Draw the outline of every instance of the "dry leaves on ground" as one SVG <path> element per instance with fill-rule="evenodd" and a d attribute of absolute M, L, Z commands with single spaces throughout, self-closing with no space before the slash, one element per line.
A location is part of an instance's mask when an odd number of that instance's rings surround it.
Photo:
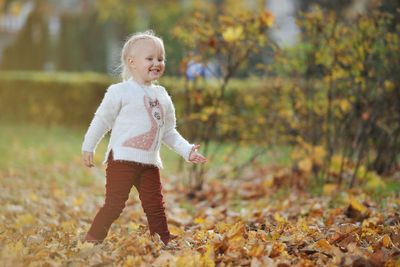
<path fill-rule="evenodd" d="M 8 170 L 0 173 L 0 182 L 2 190 L 0 212 L 0 264 L 4 266 L 211 266 L 355 266 L 400 266 L 400 215 L 399 211 L 400 199 L 395 197 L 381 201 L 385 204 L 381 207 L 359 189 L 342 193 L 339 202 L 337 196 L 313 197 L 293 189 L 282 195 L 277 185 L 284 175 L 285 170 L 270 169 L 245 175 L 240 180 L 211 180 L 205 183 L 202 190 L 188 196 L 188 190 L 172 176 L 164 180 L 164 191 L 170 231 L 179 236 L 165 248 L 158 238 L 149 236 L 145 217 L 135 192 L 133 192 L 121 217 L 113 226 L 105 242 L 100 245 L 82 243 L 82 239 L 103 199 L 103 181 L 99 180 L 89 186 L 79 186 L 75 183 L 60 184 L 50 180 L 46 182 L 38 178 L 31 172 L 32 177 L 23 177 Z"/>

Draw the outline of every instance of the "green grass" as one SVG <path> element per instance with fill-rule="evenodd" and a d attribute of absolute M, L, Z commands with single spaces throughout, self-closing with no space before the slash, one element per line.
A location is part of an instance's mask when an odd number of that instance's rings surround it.
<path fill-rule="evenodd" d="M 19 177 L 31 177 L 32 179 L 55 183 L 57 187 L 62 188 L 68 183 L 73 183 L 82 186 L 88 186 L 92 185 L 95 178 L 100 178 L 101 169 L 90 169 L 83 167 L 80 149 L 83 131 L 79 129 L 67 128 L 60 126 L 47 127 L 31 125 L 15 124 L 1 124 L 0 153 L 0 176 L 3 171 L 5 175 Z M 100 162 L 100 155 L 105 149 L 104 145 L 100 145 L 99 152 L 96 156 L 96 163 Z"/>
<path fill-rule="evenodd" d="M 50 184 L 50 187 L 68 191 L 74 188 L 81 188 L 80 190 L 90 190 L 95 196 L 103 197 L 105 177 L 105 167 L 102 163 L 107 146 L 108 140 L 108 135 L 100 142 L 95 155 L 95 168 L 88 168 L 83 165 L 81 154 L 81 145 L 87 128 L 74 128 L 59 126 L 48 127 L 35 125 L 15 124 L 4 124 L 0 124 L 1 131 L 0 136 L 0 186 L 4 177 L 14 177 L 17 184 L 19 179 L 31 179 L 33 184 L 43 183 Z M 256 147 L 250 145 L 237 147 L 231 144 L 218 145 L 219 149 L 216 150 L 214 160 L 207 162 L 208 173 L 205 179 L 212 179 L 218 176 L 218 172 L 222 170 L 228 174 L 227 179 L 232 178 L 231 171 L 234 166 L 243 162 L 252 155 L 252 151 Z M 189 169 L 193 164 L 184 162 L 180 156 L 166 147 L 162 145 L 161 154 L 165 167 L 161 171 L 162 177 L 179 183 L 182 188 L 189 180 Z M 285 165 L 290 164 L 290 147 L 285 147 L 271 149 L 257 160 L 259 164 L 274 165 Z M 400 191 L 400 182 L 393 180 L 386 180 L 386 186 L 371 192 L 371 197 L 381 205 L 385 205 L 384 199 L 394 195 L 398 195 Z M 271 197 L 276 200 L 289 195 L 290 187 L 283 186 Z M 245 203 L 238 197 L 231 202 L 232 208 L 239 211 Z M 331 207 L 343 205 L 343 195 L 339 195 L 329 203 Z M 307 191 L 320 196 L 322 191 L 322 186 L 310 187 Z M 194 213 L 193 206 L 182 199 L 181 208 L 187 209 L 190 213 Z M 218 144 L 212 143 L 209 151 L 214 151 Z"/>
<path fill-rule="evenodd" d="M 65 179 L 71 179 L 76 180 L 83 185 L 90 185 L 92 179 L 89 174 L 94 171 L 83 166 L 81 155 L 81 145 L 87 128 L 76 128 L 60 126 L 48 126 L 21 124 L 0 123 L 1 130 L 0 147 L 0 167 L 3 171 L 16 172 L 21 175 L 37 170 L 37 171 L 48 168 L 48 172 L 40 175 L 44 179 L 48 176 L 53 176 L 48 178 L 54 179 L 59 183 L 63 183 Z M 255 145 L 241 146 L 237 147 L 232 144 L 222 144 L 210 143 L 209 152 L 215 153 L 213 160 L 207 161 L 207 169 L 214 169 L 223 167 L 230 168 L 247 160 L 252 155 Z M 162 146 L 161 155 L 165 167 L 160 171 L 166 175 L 177 174 L 187 171 L 191 164 L 187 163 L 177 154 L 165 146 Z M 273 149 L 258 158 L 258 162 L 265 164 L 284 164 L 288 162 L 289 149 L 287 147 L 280 149 Z M 107 134 L 97 148 L 95 156 L 95 163 L 97 172 L 105 167 L 102 164 L 107 146 L 109 137 Z M 199 152 L 203 152 L 204 147 L 201 147 Z M 60 172 L 60 169 L 65 170 Z"/>
<path fill-rule="evenodd" d="M 87 128 L 76 128 L 60 126 L 44 126 L 36 125 L 0 123 L 0 176 L 5 173 L 17 176 L 33 177 L 47 181 L 53 181 L 61 187 L 66 183 L 74 182 L 82 186 L 92 186 L 94 179 L 104 180 L 104 171 L 105 167 L 102 163 L 108 142 L 108 135 L 101 141 L 96 151 L 95 158 L 96 168 L 87 168 L 82 164 L 81 145 Z M 228 173 L 237 165 L 247 161 L 252 154 L 256 146 L 252 145 L 237 146 L 228 143 L 222 144 L 210 143 L 209 151 L 214 153 L 213 159 L 206 163 L 209 174 L 206 178 L 218 177 L 217 173 L 221 170 Z M 166 147 L 162 145 L 161 156 L 165 167 L 161 171 L 162 175 L 168 177 L 172 175 L 180 177 L 189 177 L 189 168 L 193 165 L 185 162 L 182 157 Z M 273 147 L 257 159 L 258 164 L 284 166 L 290 164 L 290 146 Z M 395 180 L 386 179 L 386 186 L 375 190 L 371 195 L 375 199 L 380 199 L 400 192 L 400 183 Z M 322 184 L 311 186 L 310 191 L 317 195 L 322 194 Z M 278 195 L 287 193 L 283 187 Z M 200 153 L 204 151 L 204 146 L 200 148 Z M 184 182 L 186 180 L 178 180 Z"/>

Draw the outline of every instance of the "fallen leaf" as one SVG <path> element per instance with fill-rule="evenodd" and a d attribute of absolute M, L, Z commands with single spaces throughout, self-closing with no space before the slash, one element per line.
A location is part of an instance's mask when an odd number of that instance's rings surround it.
<path fill-rule="evenodd" d="M 384 247 L 388 248 L 392 246 L 392 243 L 390 238 L 387 234 L 382 238 L 382 242 L 383 246 L 386 246 Z"/>

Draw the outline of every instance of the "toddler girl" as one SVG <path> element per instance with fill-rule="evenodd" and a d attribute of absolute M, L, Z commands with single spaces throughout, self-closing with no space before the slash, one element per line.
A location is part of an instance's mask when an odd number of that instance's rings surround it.
<path fill-rule="evenodd" d="M 142 206 L 147 217 L 149 228 L 151 234 L 158 233 L 162 241 L 166 244 L 170 241 L 170 233 L 168 229 L 163 200 L 159 169 L 163 167 L 159 153 L 162 142 L 189 161 L 195 163 L 206 163 L 206 158 L 197 152 L 199 145 L 191 145 L 176 131 L 176 122 L 174 106 L 170 97 L 164 87 L 151 83 L 163 75 L 165 64 L 165 53 L 163 41 L 150 30 L 143 33 L 137 33 L 130 37 L 124 45 L 121 56 L 122 74 L 123 82 L 111 85 L 107 90 L 103 99 L 86 133 L 82 147 L 83 157 L 86 166 L 93 167 L 93 157 L 95 148 L 106 132 L 112 129 L 104 164 L 107 163 L 106 174 L 106 186 L 105 204 L 97 213 L 84 240 L 94 242 L 102 242 L 106 236 L 111 225 L 120 215 L 124 207 L 132 186 L 136 186 Z"/>

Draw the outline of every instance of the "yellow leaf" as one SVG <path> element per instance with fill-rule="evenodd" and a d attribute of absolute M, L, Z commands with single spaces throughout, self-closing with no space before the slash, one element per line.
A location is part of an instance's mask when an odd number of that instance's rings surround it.
<path fill-rule="evenodd" d="M 342 111 L 345 112 L 349 111 L 351 107 L 351 106 L 348 100 L 347 99 L 344 99 L 340 100 L 339 104 Z"/>
<path fill-rule="evenodd" d="M 299 169 L 304 172 L 310 172 L 312 167 L 312 162 L 309 158 L 305 158 L 301 160 L 298 165 L 299 165 Z"/>
<path fill-rule="evenodd" d="M 203 224 L 205 221 L 205 219 L 201 217 L 197 217 L 194 221 L 194 223 L 199 224 Z"/>
<path fill-rule="evenodd" d="M 169 228 L 169 229 L 172 234 L 179 235 L 183 233 L 184 231 L 181 229 L 173 225 L 172 224 Z"/>
<path fill-rule="evenodd" d="M 196 237 L 197 240 L 204 240 L 202 239 L 206 238 L 206 232 L 205 234 L 204 230 L 202 231 L 198 231 L 195 237 Z"/>
<path fill-rule="evenodd" d="M 314 163 L 318 165 L 322 165 L 324 157 L 325 157 L 326 152 L 323 146 L 314 146 L 312 152 L 312 159 Z"/>
<path fill-rule="evenodd" d="M 271 239 L 274 240 L 278 240 L 279 239 L 281 235 L 280 236 L 279 232 L 275 231 L 270 234 L 271 235 Z"/>
<path fill-rule="evenodd" d="M 383 246 L 385 246 L 387 248 L 391 247 L 392 243 L 390 238 L 387 234 L 382 238 L 382 242 Z"/>
<path fill-rule="evenodd" d="M 363 226 L 362 231 L 361 237 L 372 236 L 376 234 L 376 230 L 368 227 L 364 227 Z"/>
<path fill-rule="evenodd" d="M 263 184 L 263 186 L 268 188 L 272 186 L 273 186 L 274 182 L 274 180 L 272 176 L 271 176 L 267 177 L 267 178 Z"/>
<path fill-rule="evenodd" d="M 393 82 L 389 80 L 385 80 L 384 84 L 386 88 L 390 91 L 392 91 L 392 90 L 395 86 Z"/>
<path fill-rule="evenodd" d="M 351 197 L 350 201 L 350 205 L 351 205 L 353 209 L 360 211 L 362 214 L 367 208 L 353 197 Z"/>
<path fill-rule="evenodd" d="M 276 221 L 281 223 L 285 223 L 286 221 L 284 218 L 283 219 L 277 211 L 274 215 L 275 222 Z"/>
<path fill-rule="evenodd" d="M 297 227 L 301 229 L 300 230 L 304 232 L 305 233 L 309 232 L 309 228 L 305 220 L 305 219 L 300 217 L 297 223 Z"/>
<path fill-rule="evenodd" d="M 243 30 L 242 26 L 237 26 L 239 27 L 228 27 L 222 34 L 223 37 L 226 42 L 234 42 L 239 40 L 240 39 L 243 32 Z"/>
<path fill-rule="evenodd" d="M 204 122 L 208 120 L 208 115 L 206 114 L 201 114 L 201 120 Z"/>
<path fill-rule="evenodd" d="M 214 251 L 214 247 L 211 245 L 207 244 L 206 247 L 206 252 L 201 256 L 200 261 L 200 266 L 209 267 L 214 267 L 215 265 L 214 257 L 215 259 Z"/>
<path fill-rule="evenodd" d="M 375 216 L 376 217 L 372 217 L 365 219 L 362 223 L 362 227 L 366 227 L 366 228 L 368 227 L 375 226 L 379 224 L 381 220 L 379 217 Z"/>
<path fill-rule="evenodd" d="M 225 233 L 231 229 L 231 226 L 223 222 L 218 222 L 215 228 L 217 232 L 218 231 L 220 233 Z"/>
<path fill-rule="evenodd" d="M 343 159 L 344 160 L 342 156 L 338 155 L 334 155 L 331 159 L 331 162 L 330 166 L 332 170 L 336 172 L 340 172 L 341 167 L 342 163 Z"/>

